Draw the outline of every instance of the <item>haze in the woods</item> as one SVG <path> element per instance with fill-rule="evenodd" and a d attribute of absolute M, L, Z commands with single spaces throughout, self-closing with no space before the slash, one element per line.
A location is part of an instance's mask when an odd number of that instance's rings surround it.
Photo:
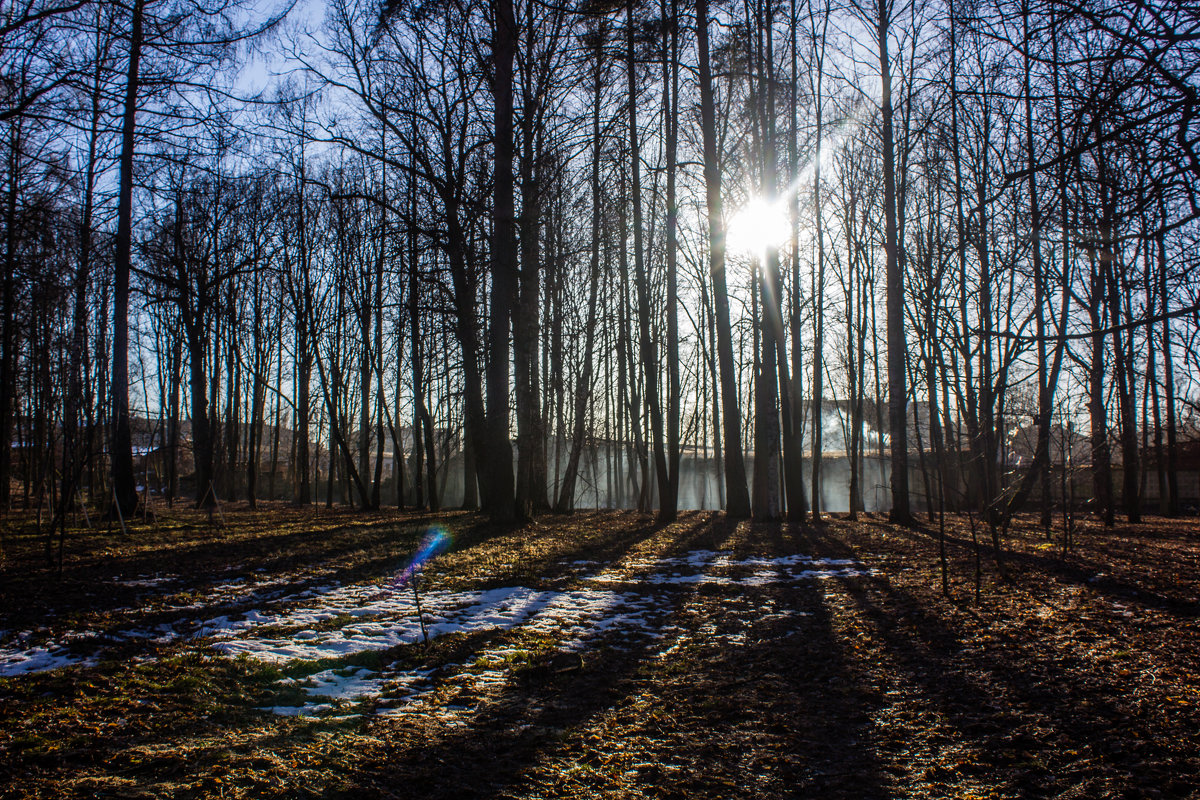
<path fill-rule="evenodd" d="M 0 483 L 0 506 L 38 509 L 59 526 L 84 502 L 128 517 L 148 504 L 279 500 L 364 507 L 479 507 L 500 520 L 584 507 L 653 509 L 666 521 L 683 508 L 725 508 L 731 517 L 817 519 L 825 512 L 888 510 L 896 521 L 953 509 L 980 512 L 994 531 L 1024 509 L 1087 508 L 1102 516 L 1179 513 L 1200 502 L 1197 221 L 1200 168 L 1200 30 L 1191 4 L 1065 0 L 610 2 L 335 0 L 294 5 L 247 0 L 19 0 L 0 8 L 0 259 Z"/>

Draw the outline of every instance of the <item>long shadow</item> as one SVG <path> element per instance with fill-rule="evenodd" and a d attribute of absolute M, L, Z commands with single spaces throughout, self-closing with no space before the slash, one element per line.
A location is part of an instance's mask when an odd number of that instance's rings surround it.
<path fill-rule="evenodd" d="M 1005 563 L 1011 568 L 1052 575 L 1061 582 L 1087 587 L 1101 594 L 1143 607 L 1179 617 L 1190 618 L 1200 616 L 1200 600 L 1169 594 L 1167 587 L 1138 584 L 1112 576 L 1109 572 L 1113 566 L 1112 562 L 1102 560 L 1102 553 L 1090 558 L 1078 547 L 1066 558 L 1059 554 L 1018 549 L 1005 549 L 1002 554 Z M 923 543 L 936 540 L 937 531 L 922 525 L 911 529 L 887 525 L 888 534 Z M 973 557 L 974 542 L 946 531 L 947 548 L 954 548 Z M 981 557 L 989 566 L 995 564 L 995 550 L 989 538 L 981 531 L 979 546 Z M 883 527 L 883 522 L 874 524 Z"/>
<path fill-rule="evenodd" d="M 247 692 L 261 699 L 267 695 L 255 687 L 247 688 L 247 677 L 230 662 L 225 669 L 204 672 L 202 680 L 194 670 L 203 662 L 187 658 L 167 664 L 160 661 L 149 676 L 137 662 L 114 662 L 90 673 L 85 682 L 69 674 L 45 673 L 32 676 L 0 693 L 0 717 L 33 716 L 42 720 L 36 735 L 55 738 L 59 745 L 44 753 L 13 750 L 9 761 L 0 760 L 0 796 L 6 796 L 4 773 L 39 778 L 42 787 L 51 775 L 62 779 L 61 788 L 55 779 L 53 796 L 94 796 L 92 791 L 79 789 L 73 779 L 84 777 L 102 780 L 116 776 L 121 784 L 170 781 L 174 777 L 204 771 L 206 754 L 234 748 L 245 743 L 245 737 L 234 735 L 259 716 L 243 706 Z M 109 694 L 96 704 L 87 702 L 96 692 Z M 133 756 L 131 752 L 143 747 L 150 749 Z"/>
<path fill-rule="evenodd" d="M 1114 701 L 1130 688 L 1096 675 L 1081 675 L 1051 655 L 1039 655 L 1020 642 L 973 644 L 969 633 L 927 610 L 928 601 L 893 587 L 886 577 L 844 581 L 844 592 L 852 598 L 904 675 L 975 750 L 981 761 L 975 768 L 1022 797 L 1049 797 L 1086 785 L 1096 767 L 1084 768 L 1076 762 L 1101 762 L 1118 774 L 1104 777 L 1130 790 L 1142 787 L 1178 788 L 1176 755 L 1156 741 L 1154 722 L 1145 715 L 1127 716 Z M 1100 687 L 1087 685 L 1088 680 L 1100 680 Z"/>
<path fill-rule="evenodd" d="M 553 749 L 568 731 L 619 700 L 630 676 L 647 655 L 645 651 L 598 658 L 569 673 L 557 673 L 551 665 L 534 665 L 512 679 L 500 697 L 491 699 L 475 711 L 466 726 L 422 731 L 427 738 L 412 748 L 397 748 L 381 763 L 365 765 L 355 773 L 347 790 L 334 796 L 359 797 L 374 794 L 387 797 L 451 798 L 492 796 L 520 780 L 521 776 L 544 753 Z"/>
<path fill-rule="evenodd" d="M 891 782 L 876 754 L 869 722 L 880 698 L 855 667 L 821 581 L 800 580 L 758 587 L 732 587 L 751 608 L 772 610 L 765 620 L 756 614 L 748 620 L 739 643 L 711 643 L 700 660 L 717 706 L 710 713 L 697 715 L 692 732 L 707 750 L 703 761 L 714 761 L 713 774 L 695 785 L 696 795 L 727 795 L 718 789 L 722 778 L 732 777 L 741 783 L 737 795 L 751 797 L 882 798 L 893 796 Z M 744 547 L 783 554 L 799 552 L 821 557 L 829 554 L 813 544 L 821 539 L 820 529 L 807 526 L 755 524 L 741 543 Z M 690 678 L 673 687 L 683 701 L 687 694 Z"/>
<path fill-rule="evenodd" d="M 587 713 L 587 705 L 579 699 L 595 697 L 601 709 L 606 692 L 639 663 L 635 655 L 619 655 L 615 650 L 601 659 L 567 675 L 561 675 L 543 665 L 520 674 L 514 683 L 510 702 L 490 705 L 483 712 L 489 730 L 503 725 L 504 717 L 513 717 L 514 707 L 529 718 L 529 728 L 514 732 L 510 742 L 515 748 L 531 740 L 555 739 L 554 731 L 569 727 L 570 719 Z M 130 735 L 126 732 L 94 736 L 94 750 L 115 755 L 131 747 L 196 733 L 194 721 L 180 722 L 165 717 L 143 735 Z M 671 530 L 667 544 L 681 547 L 711 537 L 710 518 L 707 514 L 684 519 Z M 642 544 L 650 528 L 644 527 L 638 532 L 622 535 L 606 545 L 604 552 L 615 560 Z M 478 649 L 494 635 L 462 638 L 457 649 L 442 654 L 443 659 L 466 659 L 462 647 Z M 37 675 L 28 687 L 54 688 L 57 695 L 63 679 L 75 686 L 69 675 L 64 678 Z M 348 568 L 345 577 L 365 571 L 373 574 L 382 558 Z M 578 542 L 557 553 L 558 558 L 588 552 L 589 542 Z M 446 748 L 449 757 L 472 742 L 447 741 Z M 122 665 L 111 663 L 105 670 L 122 670 Z M 468 539 L 465 546 L 479 545 L 488 536 L 474 542 Z M 505 741 L 503 736 L 486 746 L 491 747 Z M 444 782 L 444 776 L 432 776 L 438 785 Z M 202 725 L 203 732 L 213 733 L 212 726 Z M 532 697 L 533 706 L 526 703 Z"/>
<path fill-rule="evenodd" d="M 7 604 L 6 617 L 10 627 L 35 622 L 51 612 L 60 617 L 76 611 L 93 612 L 99 609 L 124 607 L 185 592 L 203 596 L 207 588 L 239 578 L 243 579 L 322 567 L 321 582 L 337 581 L 346 584 L 390 574 L 396 570 L 426 528 L 443 520 L 443 515 L 421 512 L 376 522 L 350 520 L 334 528 L 305 529 L 301 521 L 297 530 L 236 540 L 218 536 L 206 539 L 191 538 L 181 542 L 164 541 L 154 549 L 121 556 L 79 558 L 67 565 L 60 580 L 44 567 L 6 574 L 2 593 L 21 600 Z M 482 517 L 458 515 L 458 548 L 472 548 L 492 542 L 501 530 Z M 123 585 L 118 581 L 136 574 L 177 573 L 179 579 L 159 590 Z M 311 580 L 300 576 L 296 581 L 272 586 L 272 598 L 307 588 Z M 220 604 L 216 610 L 225 611 L 262 601 L 253 597 L 245 603 Z M 151 623 L 166 622 L 179 615 L 165 612 L 147 620 Z M 649 524 L 634 530 L 630 543 L 649 529 Z M 241 565 L 235 572 L 226 569 L 231 565 Z"/>
<path fill-rule="evenodd" d="M 311 587 L 314 577 L 301 574 L 294 580 L 256 590 L 254 583 L 246 582 L 247 594 L 197 609 L 158 607 L 153 603 L 134 620 L 106 615 L 96 618 L 96 612 L 125 607 L 141 608 L 147 599 L 165 599 L 181 592 L 202 596 L 207 588 L 239 578 L 286 573 L 307 567 L 321 566 L 320 583 L 350 585 L 392 574 L 409 554 L 419 533 L 440 516 L 425 513 L 398 521 L 386 521 L 373 525 L 352 524 L 319 532 L 298 531 L 269 538 L 270 548 L 257 539 L 247 542 L 208 542 L 194 545 L 190 553 L 174 557 L 173 565 L 188 564 L 191 571 L 167 591 L 159 592 L 114 584 L 92 573 L 76 594 L 55 595 L 53 612 L 58 618 L 83 610 L 89 630 L 101 638 L 76 641 L 72 646 L 80 655 L 91 656 L 100 644 L 103 658 L 120 659 L 162 649 L 140 637 L 123 636 L 126 630 L 162 630 L 213 616 L 235 616 L 266 605 L 299 600 L 296 594 Z M 613 515 L 592 515 L 598 529 L 604 525 L 606 535 L 572 540 L 552 537 L 553 525 L 535 529 L 529 538 L 539 536 L 555 545 L 524 566 L 523 575 L 513 575 L 509 564 L 491 568 L 489 577 L 470 581 L 484 588 L 509 584 L 515 579 L 549 574 L 554 564 L 582 554 L 615 563 L 660 530 L 648 515 L 628 515 L 630 524 L 614 525 Z M 468 551 L 506 546 L 496 535 L 500 529 L 483 519 L 468 519 L 457 534 L 457 549 Z M 671 532 L 677 548 L 704 537 L 711 515 L 684 515 Z M 30 603 L 11 610 L 7 622 L 14 627 L 44 618 L 48 610 Z M 274 555 L 247 563 L 239 574 L 210 568 L 248 559 L 247 549 L 266 550 Z M 317 563 L 305 559 L 296 552 L 308 544 L 325 546 Z M 142 572 L 155 571 L 144 556 L 138 563 Z M 337 568 L 327 567 L 345 560 L 349 553 L 355 557 Z M 574 518 L 575 525 L 588 525 L 588 519 Z"/>
<path fill-rule="evenodd" d="M 78 608 L 90 610 L 101 604 L 111 607 L 130 604 L 153 593 L 143 588 L 123 586 L 114 581 L 139 574 L 184 573 L 171 593 L 184 589 L 196 591 L 260 569 L 268 574 L 313 565 L 310 555 L 319 552 L 322 562 L 330 562 L 371 547 L 399 547 L 412 540 L 429 518 L 424 515 L 413 518 L 381 521 L 376 525 L 345 524 L 332 528 L 312 530 L 301 529 L 279 534 L 267 534 L 244 539 L 215 538 L 177 542 L 164 541 L 156 549 L 115 556 L 99 555 L 78 559 L 65 565 L 61 581 L 49 570 L 28 569 L 19 574 L 5 574 L 4 594 L 21 597 L 22 603 L 9 610 L 30 616 L 45 612 L 51 603 L 57 615 Z M 243 563 L 242 573 L 225 570 L 229 565 Z"/>
<path fill-rule="evenodd" d="M 1130 792 L 1140 787 L 1159 787 L 1165 796 L 1186 796 L 1186 782 L 1178 779 L 1180 749 L 1172 750 L 1156 723 L 1162 710 L 1143 707 L 1133 715 L 1122 709 L 1120 700 L 1131 688 L 1126 679 L 1103 674 L 1081 662 L 1056 656 L 1034 636 L 1026 643 L 1013 636 L 994 643 L 972 642 L 972 634 L 959 623 L 931 612 L 928 599 L 894 587 L 888 576 L 839 578 L 841 589 L 863 615 L 871 637 L 877 639 L 900 672 L 897 677 L 919 688 L 920 700 L 928 701 L 955 732 L 958 742 L 972 747 L 980 760 L 966 771 L 1003 786 L 1019 797 L 1052 797 L 1067 788 L 1100 794 L 1102 780 Z M 805 529 L 814 550 L 851 558 L 857 555 L 833 530 Z M 1092 781 L 1089 771 L 1073 762 L 1102 762 L 1112 773 Z M 943 782 L 954 773 L 937 764 Z M 1195 738 L 1186 725 L 1177 730 Z M 929 730 L 913 729 L 914 737 Z"/>
<path fill-rule="evenodd" d="M 896 670 L 896 678 L 913 687 L 917 701 L 930 704 L 953 737 L 979 759 L 964 775 L 1002 787 L 1010 796 L 1047 797 L 1086 783 L 1088 769 L 1109 768 L 1126 794 L 1156 787 L 1166 796 L 1184 796 L 1188 770 L 1200 769 L 1200 757 L 1181 758 L 1195 730 L 1157 724 L 1145 707 L 1129 715 L 1118 700 L 1123 689 L 1136 690 L 1138 678 L 1102 675 L 1097 667 L 1059 655 L 1038 642 L 1038 632 L 990 643 L 975 641 L 971 621 L 953 618 L 937 599 L 898 587 L 887 575 L 750 587 L 699 585 L 662 591 L 669 621 L 697 634 L 689 645 L 663 656 L 661 646 L 644 641 L 625 651 L 611 647 L 590 651 L 580 664 L 564 668 L 548 656 L 515 673 L 499 695 L 462 714 L 462 728 L 395 720 L 373 724 L 373 735 L 392 742 L 385 757 L 368 761 L 327 797 L 486 797 L 532 790 L 529 780 L 554 778 L 553 770 L 572 765 L 581 732 L 613 714 L 630 718 L 629 699 L 650 692 L 654 710 L 666 713 L 626 728 L 649 742 L 611 742 L 610 751 L 640 747 L 638 776 L 624 778 L 644 793 L 673 791 L 680 796 L 870 798 L 903 795 L 905 787 L 893 769 L 902 753 L 890 751 L 872 722 L 887 705 L 865 652 L 852 644 L 843 596 Z M 862 557 L 838 532 L 838 526 L 734 525 L 716 515 L 687 516 L 665 532 L 643 515 L 576 515 L 575 523 L 609 526 L 597 539 L 556 543 L 530 556 L 526 571 L 584 554 L 609 566 L 631 555 L 653 557 L 702 548 L 846 558 Z M 379 575 L 393 555 L 360 559 L 340 572 L 348 584 L 355 575 Z M 501 635 L 467 639 L 448 658 L 466 661 L 473 649 L 505 639 Z M 459 540 L 463 548 L 487 547 L 497 535 L 484 527 Z M 597 771 L 595 793 L 603 793 L 605 765 L 593 758 L 580 765 Z M 1053 558 L 1037 557 L 1028 566 L 1055 574 Z M 1197 722 L 1195 708 L 1162 712 Z M 1098 796 L 1110 787 L 1087 783 L 1084 796 Z M 890 526 L 888 534 L 921 537 Z M 783 609 L 809 616 L 772 616 Z M 912 727 L 913 736 L 928 734 L 928 727 Z"/>
<path fill-rule="evenodd" d="M 494 796 L 519 783 L 538 762 L 557 753 L 566 737 L 604 710 L 612 708 L 638 686 L 637 674 L 653 654 L 653 640 L 645 640 L 631 649 L 603 648 L 587 650 L 579 665 L 560 670 L 551 657 L 513 674 L 499 695 L 479 704 L 462 727 L 423 728 L 421 741 L 413 743 L 404 726 L 417 724 L 414 719 L 383 724 L 397 726 L 392 752 L 379 763 L 362 765 L 345 790 L 329 796 L 451 798 Z M 677 523 L 665 544 L 673 549 L 712 539 L 712 519 L 706 514 Z M 606 564 L 613 565 L 644 542 L 648 534 L 663 533 L 647 519 L 647 527 L 636 527 L 634 533 L 620 536 L 601 549 Z M 690 591 L 670 593 L 677 614 Z M 596 549 L 588 549 L 589 556 L 597 556 Z"/>
<path fill-rule="evenodd" d="M 372 521 L 371 517 L 349 518 L 333 528 L 306 528 L 303 520 L 286 520 L 291 530 L 232 539 L 220 533 L 209 536 L 192 527 L 180 533 L 182 540 L 163 539 L 153 549 L 111 553 L 106 543 L 120 546 L 121 535 L 91 537 L 94 546 L 103 550 L 67 561 L 61 577 L 34 555 L 32 547 L 20 563 L 11 562 L 0 573 L 0 596 L 20 597 L 20 603 L 10 603 L 8 611 L 33 618 L 52 605 L 58 615 L 75 608 L 94 609 L 97 605 L 122 606 L 156 594 L 143 588 L 123 586 L 114 581 L 140 574 L 180 573 L 180 581 L 169 591 L 196 590 L 256 571 L 269 574 L 334 562 L 355 555 L 361 566 L 342 568 L 331 577 L 345 581 L 372 576 L 403 558 L 424 528 L 445 521 L 446 515 L 421 511 Z M 661 529 L 649 514 L 595 512 L 570 515 L 549 515 L 543 520 L 551 526 L 561 521 L 583 528 L 594 521 L 597 528 L 619 526 L 619 532 L 574 541 L 560 538 L 544 560 L 563 560 L 574 550 L 589 549 L 608 561 Z M 539 526 L 521 529 L 494 525 L 481 516 L 453 513 L 457 549 L 470 549 L 505 538 L 539 537 Z M 372 548 L 382 551 L 372 561 L 361 556 Z M 230 564 L 241 564 L 241 571 L 228 572 Z"/>
<path fill-rule="evenodd" d="M 796 585 L 759 587 L 697 585 L 660 594 L 673 607 L 668 621 L 687 631 L 687 644 L 664 651 L 646 644 L 628 652 L 602 650 L 581 669 L 564 674 L 533 670 L 510 682 L 503 697 L 481 709 L 464 728 L 438 730 L 419 746 L 401 728 L 393 735 L 402 740 L 386 762 L 364 767 L 344 796 L 417 797 L 486 797 L 527 789 L 525 781 L 571 779 L 579 757 L 597 773 L 587 787 L 597 792 L 665 792 L 674 796 L 871 798 L 891 796 L 867 739 L 874 694 L 854 677 L 820 587 L 813 581 Z M 714 549 L 730 543 L 735 528 L 722 520 L 702 521 L 665 543 L 672 552 L 701 544 Z M 606 753 L 575 746 L 600 713 L 629 739 L 608 742 Z M 609 760 L 635 758 L 635 777 L 601 775 Z M 787 612 L 763 624 L 756 612 L 769 601 Z M 634 695 L 642 702 L 649 693 L 648 708 L 630 706 Z M 738 620 L 738 604 L 752 616 Z M 770 525 L 750 535 L 766 538 Z"/>
<path fill-rule="evenodd" d="M 139 614 L 135 624 L 116 622 L 107 628 L 108 637 L 103 654 L 104 658 L 115 659 L 146 654 L 147 644 L 143 638 L 122 639 L 120 634 L 131 627 L 140 630 L 157 630 L 161 626 L 173 626 L 203 617 L 232 616 L 259 609 L 266 604 L 305 602 L 296 594 L 311 587 L 311 579 L 301 579 L 283 584 L 273 584 L 267 594 L 254 593 L 248 596 L 205 607 L 201 613 L 184 609 L 158 609 Z M 594 558 L 598 554 L 605 563 L 617 563 L 658 529 L 644 519 L 642 526 L 630 526 L 630 532 L 618 537 L 609 537 L 598 551 L 586 541 L 572 542 L 537 560 L 537 565 L 525 565 L 524 572 L 545 575 L 555 562 L 569 561 L 573 556 L 587 554 Z M 349 585 L 391 574 L 398 568 L 397 554 L 385 552 L 371 558 L 360 559 L 339 569 L 323 571 L 319 579 L 322 584 Z M 709 519 L 700 515 L 677 522 L 671 534 L 671 541 L 675 549 L 709 536 Z M 474 528 L 459 538 L 458 546 L 463 549 L 488 547 L 496 542 L 486 529 L 482 536 Z M 498 574 L 474 580 L 470 582 L 482 589 L 512 584 L 514 579 L 529 576 Z M 96 641 L 88 640 L 77 645 L 83 655 L 90 655 L 95 649 Z"/>

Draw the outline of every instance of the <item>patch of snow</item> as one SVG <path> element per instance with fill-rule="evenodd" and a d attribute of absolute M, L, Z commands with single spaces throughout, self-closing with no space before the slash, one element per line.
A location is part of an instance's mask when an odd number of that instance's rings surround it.
<path fill-rule="evenodd" d="M 76 655 L 65 649 L 53 644 L 48 646 L 40 645 L 21 650 L 14 650 L 7 648 L 0 650 L 0 677 L 11 677 L 76 665 L 87 665 L 95 663 L 94 658 Z"/>
<path fill-rule="evenodd" d="M 748 576 L 712 575 L 703 573 L 687 574 L 678 574 L 656 573 L 625 578 L 614 574 L 606 574 L 591 576 L 586 579 L 602 583 L 636 583 L 654 585 L 675 585 L 702 584 L 748 586 L 762 586 L 795 581 L 869 576 L 877 574 L 874 570 L 851 568 L 841 569 L 810 569 L 786 573 L 776 573 L 768 571 L 758 571 Z"/>
<path fill-rule="evenodd" d="M 195 637 L 212 637 L 214 650 L 229 656 L 241 655 L 276 664 L 302 660 L 335 659 L 362 652 L 383 650 L 421 641 L 424 632 L 431 638 L 447 634 L 518 629 L 556 638 L 559 651 L 582 651 L 596 638 L 615 632 L 661 639 L 669 628 L 663 625 L 673 603 L 668 587 L 691 585 L 765 586 L 796 581 L 855 577 L 877 574 L 853 559 L 820 559 L 805 555 L 735 558 L 730 551 L 695 550 L 682 555 L 634 562 L 582 576 L 584 587 L 548 590 L 517 586 L 471 591 L 428 591 L 421 594 L 421 618 L 411 590 L 391 591 L 373 583 L 344 586 L 333 580 L 317 584 L 318 574 L 306 573 L 315 584 L 289 594 L 281 587 L 301 582 L 298 572 L 261 581 L 237 576 L 205 588 L 203 600 L 165 608 L 172 611 L 224 611 L 207 617 L 184 613 L 178 619 L 147 629 L 133 628 L 106 632 L 103 638 L 114 643 L 148 639 L 163 643 Z M 56 641 L 29 642 L 33 632 L 25 631 L 0 646 L 0 675 L 13 676 L 93 661 L 73 654 L 60 643 L 97 634 L 66 632 Z M 380 674 L 322 672 L 313 677 L 312 689 L 342 697 L 381 696 L 385 683 L 410 687 L 421 676 L 389 669 Z M 508 649 L 481 652 L 478 657 L 496 660 L 501 671 L 476 681 L 502 681 Z M 128 585 L 160 585 L 177 579 L 172 576 L 139 576 Z M 783 612 L 755 619 L 805 615 L 800 612 Z M 613 591 L 596 584 L 621 584 L 624 591 Z M 596 562 L 569 562 L 584 568 Z"/>
<path fill-rule="evenodd" d="M 376 587 L 351 587 L 325 597 L 321 604 L 292 610 L 273 617 L 264 614 L 259 622 L 227 622 L 224 631 L 214 624 L 209 635 L 230 637 L 213 645 L 220 652 L 233 656 L 242 654 L 271 663 L 343 657 L 358 652 L 386 649 L 423 640 L 421 626 L 412 595 L 402 592 L 380 596 Z M 447 634 L 510 629 L 523 625 L 529 630 L 583 638 L 596 631 L 622 624 L 637 627 L 645 622 L 636 612 L 617 619 L 613 612 L 642 600 L 639 596 L 592 590 L 541 591 L 524 587 L 509 587 L 470 592 L 428 592 L 421 595 L 425 630 L 430 638 Z M 250 630 L 261 624 L 286 627 L 302 626 L 299 632 L 277 637 L 240 637 L 237 632 Z M 321 631 L 313 630 L 316 623 L 346 615 L 356 617 L 342 627 Z M 346 605 L 346 601 L 370 592 L 369 600 L 356 608 Z"/>
<path fill-rule="evenodd" d="M 307 703 L 299 706 L 285 706 L 263 707 L 258 709 L 282 716 L 315 716 L 322 712 L 333 710 L 333 705 L 324 703 L 320 704 Z"/>
<path fill-rule="evenodd" d="M 583 652 L 592 640 L 611 631 L 655 633 L 651 615 L 661 604 L 659 597 L 587 589 L 561 592 L 539 592 L 521 586 L 475 593 L 428 593 L 422 597 L 422 607 L 427 611 L 427 629 L 431 637 L 447 633 L 511 629 L 522 624 L 525 631 L 559 637 L 558 651 Z M 213 645 L 219 650 L 274 662 L 331 657 L 369 649 L 384 649 L 395 644 L 420 641 L 419 623 L 414 619 L 392 619 L 369 624 L 353 623 L 338 631 L 303 631 L 287 639 L 233 639 Z M 363 669 L 347 671 L 325 670 L 310 677 L 314 684 L 304 687 L 309 694 L 352 700 L 393 695 L 380 700 L 385 706 L 376 712 L 382 716 L 395 716 L 423 710 L 423 706 L 410 708 L 432 692 L 432 686 L 426 686 L 429 671 L 395 671 L 389 667 L 378 673 Z M 523 652 L 518 648 L 502 646 L 478 652 L 471 667 L 444 680 L 477 696 L 495 693 L 507 683 L 510 657 Z"/>
<path fill-rule="evenodd" d="M 158 575 L 154 576 L 139 575 L 136 579 L 114 579 L 112 583 L 122 586 L 136 588 L 151 588 L 174 582 L 178 580 L 177 576 L 170 575 L 162 576 Z"/>
<path fill-rule="evenodd" d="M 386 680 L 377 673 L 365 668 L 360 667 L 347 670 L 330 669 L 310 675 L 307 681 L 311 684 L 303 688 L 309 696 L 327 697 L 333 699 L 348 699 L 381 694 Z"/>

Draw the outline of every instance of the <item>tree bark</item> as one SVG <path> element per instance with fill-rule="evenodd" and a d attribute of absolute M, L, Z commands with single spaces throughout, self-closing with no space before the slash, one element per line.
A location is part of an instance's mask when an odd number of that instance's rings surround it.
<path fill-rule="evenodd" d="M 112 363 L 112 435 L 110 452 L 115 510 L 128 519 L 136 509 L 138 502 L 132 459 L 132 440 L 130 423 L 128 363 L 129 353 L 129 281 L 132 264 L 132 194 L 137 102 L 140 79 L 139 69 L 143 37 L 144 0 L 135 0 L 132 10 L 130 43 L 122 126 L 122 142 L 119 166 L 118 193 L 118 213 L 115 249 L 114 328 Z"/>
<path fill-rule="evenodd" d="M 642 238 L 642 220 L 640 147 L 637 123 L 637 102 L 636 65 L 634 51 L 634 0 L 626 0 L 626 51 L 627 65 L 629 143 L 630 147 L 633 251 L 639 332 L 639 350 L 651 431 L 653 453 L 661 515 L 663 511 L 662 502 L 668 491 L 668 477 L 666 459 L 663 443 L 663 417 L 659 392 L 658 355 L 657 345 L 651 331 L 649 285 Z"/>
<path fill-rule="evenodd" d="M 510 424 L 509 380 L 510 376 L 510 333 L 517 279 L 516 260 L 513 159 L 513 64 L 517 29 L 511 0 L 495 0 L 494 65 L 494 182 L 491 266 L 492 285 L 488 349 L 486 426 L 488 445 L 485 451 L 476 453 L 487 466 L 484 493 L 485 509 L 494 521 L 511 521 L 515 514 L 512 448 L 509 436 Z"/>
<path fill-rule="evenodd" d="M 597 39 L 594 51 L 592 122 L 592 158 L 590 178 L 592 207 L 591 222 L 590 275 L 583 370 L 576 387 L 571 448 L 556 504 L 556 511 L 567 512 L 574 509 L 575 486 L 579 463 L 584 445 L 587 412 L 591 402 L 594 367 L 594 352 L 600 271 L 600 238 L 601 204 L 600 163 L 603 142 L 600 125 L 600 111 L 603 89 L 604 44 L 607 28 L 602 19 L 595 32 Z"/>
<path fill-rule="evenodd" d="M 704 162 L 709 240 L 709 264 L 713 290 L 721 389 L 727 516 L 741 520 L 750 516 L 750 501 L 747 486 L 740 428 L 741 423 L 725 272 L 725 235 L 722 206 L 720 166 L 717 153 L 715 114 L 708 40 L 708 0 L 696 0 L 696 22 Z"/>
<path fill-rule="evenodd" d="M 887 306 L 887 364 L 892 507 L 890 516 L 893 522 L 909 525 L 913 522 L 909 501 L 906 414 L 907 391 L 906 384 L 906 350 L 904 308 L 904 275 L 899 256 L 897 234 L 896 184 L 891 86 L 891 64 L 889 54 L 889 3 L 879 0 L 877 34 L 882 93 L 882 130 Z"/>
<path fill-rule="evenodd" d="M 680 425 L 681 401 L 678 317 L 677 238 L 678 215 L 676 193 L 678 120 L 678 27 L 679 23 L 678 0 L 671 0 L 668 21 L 668 42 L 664 49 L 664 87 L 669 87 L 668 102 L 664 122 L 666 129 L 665 143 L 667 164 L 666 197 L 667 342 L 667 393 L 666 431 L 667 443 L 666 485 L 660 502 L 660 519 L 667 521 L 675 518 L 678 508 L 680 452 Z"/>

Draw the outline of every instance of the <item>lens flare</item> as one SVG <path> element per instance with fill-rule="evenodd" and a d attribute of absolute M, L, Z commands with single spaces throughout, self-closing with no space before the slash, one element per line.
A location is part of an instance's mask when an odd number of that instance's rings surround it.
<path fill-rule="evenodd" d="M 426 533 L 419 548 L 405 567 L 396 573 L 390 585 L 394 588 L 400 588 L 412 581 L 421 571 L 426 563 L 449 549 L 452 543 L 452 534 L 442 526 L 433 526 Z"/>

